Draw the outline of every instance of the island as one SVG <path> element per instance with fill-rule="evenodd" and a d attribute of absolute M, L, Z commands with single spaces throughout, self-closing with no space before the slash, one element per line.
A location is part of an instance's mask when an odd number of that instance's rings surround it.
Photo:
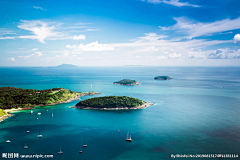
<path fill-rule="evenodd" d="M 102 94 L 100 93 L 94 92 L 92 91 L 84 93 L 82 92 L 75 92 L 67 89 L 61 88 L 55 88 L 42 90 L 30 89 L 24 89 L 12 87 L 1 87 L 0 90 L 0 109 L 4 109 L 5 111 L 4 112 L 0 111 L 1 116 L 0 117 L 0 121 L 6 117 L 11 116 L 9 112 L 16 110 L 25 110 L 34 109 L 31 107 L 39 106 L 56 105 L 54 104 L 66 103 L 75 100 L 79 99 L 79 97 L 87 95 L 91 95 Z"/>
<path fill-rule="evenodd" d="M 138 85 L 141 83 L 134 80 L 128 79 L 123 79 L 117 82 L 112 83 L 114 84 L 125 85 Z"/>
<path fill-rule="evenodd" d="M 158 76 L 153 79 L 158 80 L 168 80 L 173 79 L 171 77 L 167 76 Z"/>
<path fill-rule="evenodd" d="M 69 64 L 63 64 L 56 66 L 51 66 L 47 68 L 62 68 L 60 69 L 67 68 L 78 68 L 80 67 L 75 65 Z"/>
<path fill-rule="evenodd" d="M 103 97 L 96 97 L 82 101 L 76 104 L 74 108 L 88 109 L 103 110 L 116 110 L 135 109 L 142 109 L 154 104 L 146 102 L 136 98 L 124 96 L 107 96 Z"/>

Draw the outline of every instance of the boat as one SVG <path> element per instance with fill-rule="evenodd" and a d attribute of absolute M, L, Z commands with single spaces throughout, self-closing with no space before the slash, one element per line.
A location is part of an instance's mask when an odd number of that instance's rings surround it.
<path fill-rule="evenodd" d="M 40 130 L 39 133 L 37 137 L 40 138 L 43 136 L 40 134 Z"/>
<path fill-rule="evenodd" d="M 79 153 L 82 153 L 82 151 L 79 151 Z"/>
<path fill-rule="evenodd" d="M 7 139 L 6 143 L 10 143 L 12 141 L 8 140 Z"/>
<path fill-rule="evenodd" d="M 31 114 L 34 112 L 31 110 L 30 113 Z"/>
<path fill-rule="evenodd" d="M 53 111 L 52 113 L 52 118 L 53 116 Z"/>
<path fill-rule="evenodd" d="M 131 133 L 129 139 L 128 137 L 129 133 L 127 133 L 127 136 L 126 141 L 130 142 L 134 141 L 131 139 Z"/>
<path fill-rule="evenodd" d="M 27 130 L 27 134 L 28 133 L 31 131 Z"/>
<path fill-rule="evenodd" d="M 41 112 L 36 113 L 39 115 L 41 115 Z"/>
<path fill-rule="evenodd" d="M 84 143 L 83 147 L 87 147 L 86 143 L 85 145 L 85 141 L 84 139 Z"/>
<path fill-rule="evenodd" d="M 119 128 L 118 131 L 119 132 L 120 132 Z"/>
<path fill-rule="evenodd" d="M 48 111 L 48 110 L 47 109 L 47 111 Z"/>
<path fill-rule="evenodd" d="M 62 150 L 61 152 L 61 146 L 60 148 L 60 152 L 59 150 L 58 154 L 63 154 Z"/>
<path fill-rule="evenodd" d="M 24 150 L 25 149 L 29 148 L 28 147 L 25 142 Z"/>

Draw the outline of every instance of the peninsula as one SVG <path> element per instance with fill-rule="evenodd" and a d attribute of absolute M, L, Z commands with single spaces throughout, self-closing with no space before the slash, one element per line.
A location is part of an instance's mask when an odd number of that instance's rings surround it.
<path fill-rule="evenodd" d="M 138 85 L 141 83 L 134 80 L 128 79 L 124 79 L 117 82 L 112 83 L 114 84 L 125 85 Z"/>
<path fill-rule="evenodd" d="M 123 96 L 107 96 L 103 97 L 96 97 L 82 101 L 76 104 L 75 108 L 87 109 L 104 110 L 116 110 L 135 109 L 142 109 L 154 104 L 146 102 L 136 98 Z"/>
<path fill-rule="evenodd" d="M 85 93 L 81 92 L 75 92 L 67 89 L 61 88 L 55 88 L 43 90 L 29 89 L 24 89 L 12 87 L 1 87 L 0 90 L 0 109 L 4 109 L 6 111 L 0 111 L 1 112 L 0 121 L 6 117 L 6 118 L 10 116 L 8 113 L 14 110 L 25 110 L 32 109 L 32 107 L 39 106 L 44 106 L 57 104 L 70 102 L 71 101 L 79 99 L 79 97 L 87 95 L 92 95 L 101 94 L 99 93 L 90 91 Z"/>
<path fill-rule="evenodd" d="M 173 79 L 171 77 L 167 76 L 158 76 L 153 79 L 158 80 L 168 80 Z"/>

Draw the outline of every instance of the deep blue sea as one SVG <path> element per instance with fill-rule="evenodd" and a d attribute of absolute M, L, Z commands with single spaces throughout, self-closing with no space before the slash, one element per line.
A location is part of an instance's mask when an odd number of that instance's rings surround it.
<path fill-rule="evenodd" d="M 156 104 L 141 110 L 119 111 L 109 111 L 83 110 L 70 107 L 75 105 L 79 100 L 53 106 L 39 107 L 34 110 L 33 114 L 29 114 L 29 111 L 23 111 L 15 112 L 13 116 L 0 123 L 0 160 L 2 157 L 2 153 L 19 153 L 19 155 L 33 155 L 37 154 L 48 155 L 54 155 L 49 159 L 62 160 L 156 160 L 172 159 L 170 154 L 240 154 L 240 67 L 131 67 L 84 67 L 64 69 L 59 68 L 5 67 L 0 68 L 0 87 L 10 86 L 28 89 L 46 89 L 59 87 L 84 92 L 93 91 L 105 93 L 97 96 L 128 96 L 137 98 Z M 129 86 L 113 85 L 112 83 L 122 79 L 133 79 L 141 82 L 140 86 Z M 164 75 L 172 77 L 172 80 L 162 81 L 157 81 L 153 79 L 156 76 L 164 76 Z M 126 142 L 127 131 L 131 134 L 133 142 Z M 95 96 L 85 96 L 80 98 L 83 100 L 95 97 Z M 36 138 L 40 129 L 43 138 Z M 62 155 L 57 154 L 61 146 L 63 153 Z M 84 148 L 82 147 L 84 140 L 88 147 Z M 4 143 L 7 139 L 11 140 L 11 143 Z M 28 149 L 22 148 L 26 142 Z M 41 111 L 42 115 L 37 115 L 37 111 Z M 31 133 L 25 133 L 28 129 Z M 84 153 L 79 153 L 80 149 Z"/>

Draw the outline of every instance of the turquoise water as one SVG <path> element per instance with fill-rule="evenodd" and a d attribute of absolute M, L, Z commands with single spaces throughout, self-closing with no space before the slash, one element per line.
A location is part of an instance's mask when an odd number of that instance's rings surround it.
<path fill-rule="evenodd" d="M 29 67 L 15 68 L 11 68 L 0 68 L 0 87 L 7 86 L 11 86 L 23 88 L 45 89 L 49 88 L 60 87 L 82 92 L 93 91 L 104 93 L 105 94 L 96 96 L 122 95 L 134 97 L 141 99 L 148 102 L 155 103 L 155 105 L 142 110 L 126 111 L 105 111 L 85 110 L 70 108 L 76 104 L 78 100 L 69 103 L 43 107 L 35 109 L 32 115 L 27 111 L 16 112 L 13 116 L 0 123 L 0 153 L 38 154 L 53 155 L 53 159 L 62 160 L 68 159 L 101 160 L 120 160 L 171 159 L 171 154 L 212 154 L 216 153 L 239 154 L 240 142 L 240 68 L 226 67 L 217 67 L 213 68 L 205 67 L 110 67 L 84 67 L 77 69 L 31 68 Z M 124 78 L 134 79 L 142 83 L 138 86 L 126 86 L 114 85 L 111 83 Z M 153 78 L 162 75 L 166 75 L 174 78 L 168 81 L 155 81 Z M 127 132 L 130 132 L 133 142 L 125 142 Z M 36 138 L 40 129 L 43 138 Z M 81 100 L 91 98 L 95 96 L 83 96 Z M 61 146 L 63 154 L 58 156 L 58 151 Z M 88 146 L 86 149 L 82 147 L 84 140 Z M 26 142 L 29 149 L 22 148 Z M 5 143 L 6 139 L 10 139 L 12 143 Z M 41 111 L 42 115 L 37 115 L 37 111 Z M 25 132 L 30 129 L 29 135 Z M 78 153 L 81 149 L 84 153 Z"/>

